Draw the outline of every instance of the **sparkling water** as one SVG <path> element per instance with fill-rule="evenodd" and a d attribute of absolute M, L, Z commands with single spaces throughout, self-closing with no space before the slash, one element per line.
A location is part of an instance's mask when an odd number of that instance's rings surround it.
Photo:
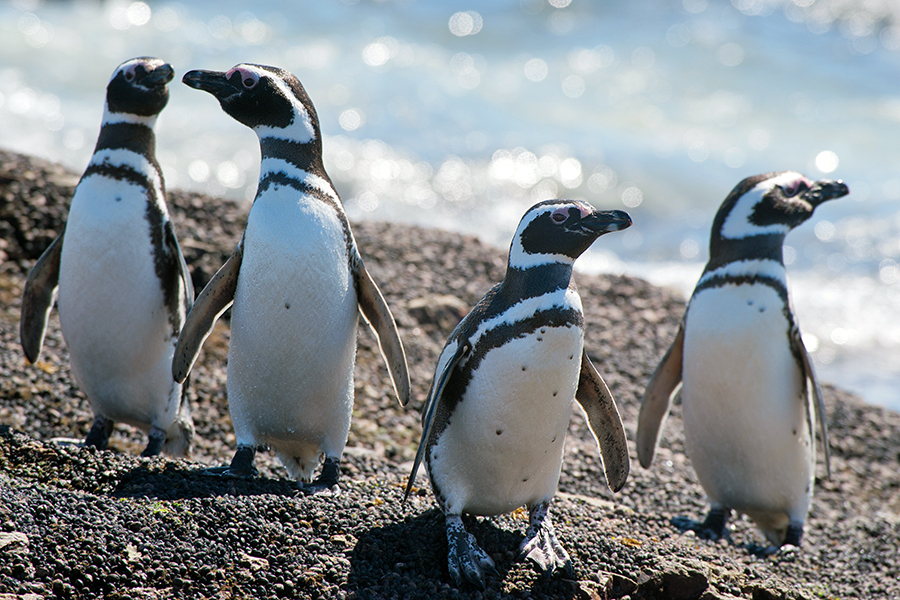
<path fill-rule="evenodd" d="M 192 68 L 225 70 L 242 61 L 281 66 L 297 74 L 316 104 L 323 130 L 326 165 L 353 219 L 389 220 L 455 229 L 505 247 L 523 211 L 535 201 L 553 197 L 583 198 L 598 207 L 628 209 L 636 224 L 624 233 L 603 237 L 580 263 L 585 271 L 630 273 L 690 293 L 706 259 L 709 228 L 716 209 L 733 186 L 745 176 L 775 170 L 798 170 L 813 178 L 842 178 L 852 194 L 820 207 L 812 220 L 788 236 L 785 251 L 796 311 L 821 378 L 861 394 L 868 401 L 900 408 L 900 211 L 900 98 L 897 85 L 899 34 L 889 0 L 634 0 L 608 3 L 584 0 L 378 1 L 170 2 L 16 0 L 0 4 L 0 146 L 64 162 L 78 172 L 86 166 L 98 131 L 106 83 L 120 61 L 143 54 L 164 58 L 181 74 Z M 252 200 L 260 161 L 254 134 L 222 113 L 214 98 L 176 82 L 171 83 L 171 101 L 158 122 L 158 155 L 169 186 Z"/>

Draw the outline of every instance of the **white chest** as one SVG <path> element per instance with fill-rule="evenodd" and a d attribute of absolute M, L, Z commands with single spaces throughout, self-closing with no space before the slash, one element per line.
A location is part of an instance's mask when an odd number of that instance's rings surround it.
<path fill-rule="evenodd" d="M 156 273 L 149 224 L 146 218 L 147 202 L 146 189 L 140 186 L 93 175 L 81 182 L 73 199 L 65 233 L 61 258 L 59 301 L 61 318 L 68 338 L 77 330 L 94 328 L 106 322 L 111 327 L 134 324 L 133 335 L 141 334 L 141 324 L 166 320 L 161 283 Z"/>
<path fill-rule="evenodd" d="M 807 402 L 803 392 L 802 374 L 789 345 L 789 322 L 784 313 L 784 303 L 772 286 L 758 285 L 730 285 L 704 290 L 692 299 L 687 316 L 684 344 L 682 399 L 687 450 L 700 480 L 709 495 L 724 504 L 741 510 L 778 508 L 786 511 L 808 496 L 814 455 L 807 419 Z"/>
<path fill-rule="evenodd" d="M 352 408 L 352 387 L 358 317 L 356 295 L 347 257 L 347 242 L 335 211 L 321 202 L 298 199 L 298 192 L 291 188 L 272 188 L 253 205 L 244 236 L 244 254 L 235 295 L 228 372 L 228 395 L 237 437 L 268 443 L 274 447 L 292 440 L 329 438 L 328 447 L 343 448 Z"/>
<path fill-rule="evenodd" d="M 431 450 L 429 457 L 430 474 L 445 498 L 445 508 L 450 512 L 467 512 L 484 515 L 502 514 L 524 505 L 549 500 L 555 493 L 561 466 L 565 437 L 578 380 L 584 332 L 577 326 L 553 328 L 545 327 L 487 352 L 475 371 L 463 397 L 451 415 L 449 424 Z"/>

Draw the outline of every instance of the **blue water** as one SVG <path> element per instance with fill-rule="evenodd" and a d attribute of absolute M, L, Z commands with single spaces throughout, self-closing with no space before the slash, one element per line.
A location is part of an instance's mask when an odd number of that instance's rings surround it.
<path fill-rule="evenodd" d="M 299 77 L 316 104 L 322 124 L 327 166 L 352 218 L 403 221 L 473 233 L 504 247 L 522 212 L 536 200 L 559 196 L 583 198 L 599 207 L 628 209 L 636 223 L 629 231 L 604 237 L 581 263 L 585 271 L 633 273 L 689 294 L 705 261 L 709 227 L 718 204 L 742 177 L 772 170 L 795 169 L 813 178 L 841 178 L 850 185 L 852 195 L 821 207 L 812 220 L 788 236 L 786 253 L 796 311 L 822 379 L 859 393 L 870 402 L 900 408 L 900 211 L 900 97 L 898 90 L 900 31 L 876 3 L 817 0 L 632 0 L 628 2 L 544 0 L 460 2 L 296 0 L 250 4 L 231 0 L 189 2 L 52 2 L 17 0 L 0 4 L 0 146 L 58 160 L 80 172 L 86 165 L 97 134 L 106 84 L 115 66 L 129 57 L 154 54 L 170 62 L 179 75 L 194 67 L 224 70 L 241 61 L 286 67 Z M 254 134 L 223 114 L 214 99 L 174 82 L 169 106 L 158 123 L 158 153 L 169 186 L 252 199 L 259 160 Z"/>

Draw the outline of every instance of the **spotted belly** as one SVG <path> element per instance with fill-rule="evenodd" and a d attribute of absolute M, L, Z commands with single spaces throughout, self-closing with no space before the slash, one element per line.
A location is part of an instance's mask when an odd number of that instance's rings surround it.
<path fill-rule="evenodd" d="M 703 488 L 713 502 L 748 513 L 775 513 L 803 520 L 808 509 L 814 471 L 814 442 L 807 419 L 809 407 L 803 390 L 802 372 L 789 347 L 789 321 L 785 314 L 783 300 L 772 287 L 765 285 L 726 285 L 719 288 L 706 289 L 692 298 L 686 318 L 684 346 L 682 400 L 687 451 Z"/>
<path fill-rule="evenodd" d="M 315 466 L 321 455 L 339 457 L 345 445 L 352 412 L 358 307 L 342 231 L 326 211 L 299 213 L 296 198 L 292 202 L 261 207 L 267 211 L 251 215 L 245 235 L 244 255 L 235 294 L 228 368 L 229 404 L 238 444 L 265 445 L 308 466 L 303 473 Z"/>
<path fill-rule="evenodd" d="M 563 455 L 565 437 L 577 385 L 584 334 L 578 326 L 540 329 L 489 351 L 478 366 L 444 429 L 427 455 L 429 473 L 444 510 L 452 515 L 464 512 L 481 515 L 497 515 L 550 499 L 556 492 Z"/>
<path fill-rule="evenodd" d="M 95 413 L 148 430 L 153 425 L 166 430 L 174 421 L 181 389 L 171 378 L 171 365 L 177 333 L 173 329 L 166 306 L 161 282 L 156 272 L 148 222 L 145 217 L 147 198 L 143 187 L 94 176 L 81 182 L 73 200 L 62 248 L 58 299 L 61 328 L 68 347 L 74 376 L 85 393 Z"/>

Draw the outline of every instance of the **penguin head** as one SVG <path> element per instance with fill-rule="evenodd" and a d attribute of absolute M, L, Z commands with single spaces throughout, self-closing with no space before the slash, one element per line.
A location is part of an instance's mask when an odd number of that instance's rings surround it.
<path fill-rule="evenodd" d="M 305 143 L 319 138 L 319 124 L 313 104 L 298 79 L 289 72 L 275 67 L 251 64 L 238 64 L 226 72 L 194 70 L 185 74 L 182 82 L 193 88 L 208 92 L 217 98 L 223 110 L 236 120 L 256 131 L 260 138 L 271 137 Z"/>
<path fill-rule="evenodd" d="M 169 98 L 168 84 L 173 78 L 174 72 L 171 66 L 160 59 L 148 57 L 138 57 L 122 63 L 114 72 L 107 87 L 106 108 L 108 121 L 139 121 L 155 118 L 165 107 Z"/>
<path fill-rule="evenodd" d="M 843 196 L 850 192 L 842 181 L 812 181 L 798 172 L 786 171 L 758 175 L 744 179 L 735 187 L 722 204 L 714 220 L 711 237 L 720 241 L 739 240 L 761 236 L 775 236 L 779 243 L 788 232 L 811 217 L 816 207 L 825 201 Z"/>
<path fill-rule="evenodd" d="M 572 264 L 597 238 L 606 233 L 625 229 L 633 224 L 630 216 L 622 210 L 598 211 L 585 202 L 571 200 L 547 200 L 532 206 L 521 219 L 511 245 L 509 256 L 509 266 L 513 268 L 523 268 L 553 263 Z"/>

